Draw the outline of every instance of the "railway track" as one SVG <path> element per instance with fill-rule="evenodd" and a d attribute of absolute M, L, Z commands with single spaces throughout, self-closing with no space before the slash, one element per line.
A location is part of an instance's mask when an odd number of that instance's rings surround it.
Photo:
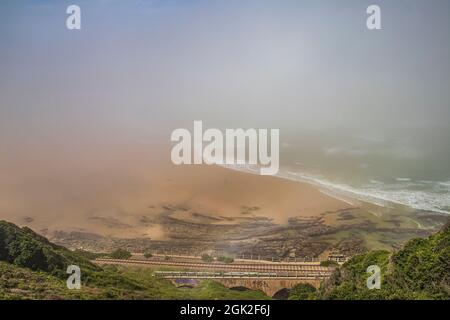
<path fill-rule="evenodd" d="M 307 280 L 316 279 L 314 280 L 321 279 L 328 277 L 324 275 L 312 274 L 307 274 L 295 272 L 280 272 L 276 273 L 272 272 L 183 272 L 161 271 L 155 271 L 154 275 L 157 276 L 169 279 L 233 279 L 237 278 L 242 279 L 252 279 L 267 280 L 286 279 Z"/>
<path fill-rule="evenodd" d="M 189 263 L 181 261 L 167 261 L 143 260 L 131 259 L 127 260 L 117 259 L 109 259 L 99 258 L 94 261 L 98 264 L 134 265 L 139 266 L 162 266 L 175 267 L 184 269 L 203 270 L 212 270 L 246 272 L 264 272 L 268 273 L 273 272 L 290 272 L 302 275 L 306 275 L 322 277 L 327 277 L 331 275 L 333 268 L 314 265 L 307 265 L 282 263 L 278 264 L 271 264 L 235 263 L 226 264 L 222 263 L 205 263 L 195 262 Z"/>

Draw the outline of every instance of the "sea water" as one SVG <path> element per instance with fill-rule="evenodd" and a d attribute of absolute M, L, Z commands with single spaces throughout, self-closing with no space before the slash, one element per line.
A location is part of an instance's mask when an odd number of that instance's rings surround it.
<path fill-rule="evenodd" d="M 382 206 L 388 206 L 392 204 L 401 204 L 417 210 L 431 211 L 450 215 L 450 149 L 448 141 L 450 130 L 443 128 L 408 134 L 407 129 L 401 134 L 369 134 L 350 132 L 303 132 L 297 130 L 283 134 L 281 130 L 281 148 L 279 177 L 295 181 L 304 182 L 317 186 L 322 192 L 353 204 L 352 199 L 360 200 Z M 254 166 L 234 166 L 233 169 L 254 173 L 258 171 Z"/>

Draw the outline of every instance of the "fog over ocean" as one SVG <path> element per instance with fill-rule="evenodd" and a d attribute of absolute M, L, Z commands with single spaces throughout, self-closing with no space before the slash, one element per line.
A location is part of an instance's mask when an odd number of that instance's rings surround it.
<path fill-rule="evenodd" d="M 192 128 L 193 120 L 202 120 L 206 128 L 274 128 L 280 130 L 281 174 L 293 179 L 304 179 L 374 201 L 393 201 L 419 209 L 450 213 L 450 205 L 450 62 L 450 2 L 445 0 L 427 1 L 405 0 L 381 2 L 382 30 L 369 31 L 366 26 L 367 8 L 371 1 L 162 1 L 78 1 L 83 13 L 82 30 L 71 32 L 65 28 L 65 4 L 43 1 L 0 2 L 0 34 L 2 41 L 0 53 L 0 165 L 5 191 L 18 184 L 22 193 L 39 194 L 52 172 L 78 182 L 74 189 L 96 183 L 94 176 L 87 174 L 84 180 L 78 179 L 79 172 L 95 172 L 104 166 L 105 154 L 119 154 L 122 160 L 116 171 L 119 178 L 134 160 L 158 151 L 150 147 L 155 144 L 170 145 L 170 133 L 177 128 Z M 165 159 L 170 163 L 170 154 L 160 154 Z M 132 157 L 126 152 L 134 150 Z"/>
<path fill-rule="evenodd" d="M 382 205 L 392 202 L 405 205 L 415 209 L 428 210 L 450 214 L 450 149 L 447 139 L 450 135 L 448 128 L 436 126 L 431 130 L 419 130 L 419 128 L 403 128 L 399 127 L 393 132 L 382 132 L 370 135 L 366 134 L 344 133 L 332 135 L 328 133 L 304 133 L 305 137 L 301 138 L 297 135 L 291 139 L 287 137 L 282 146 L 280 175 L 287 178 L 312 183 L 330 191 Z"/>

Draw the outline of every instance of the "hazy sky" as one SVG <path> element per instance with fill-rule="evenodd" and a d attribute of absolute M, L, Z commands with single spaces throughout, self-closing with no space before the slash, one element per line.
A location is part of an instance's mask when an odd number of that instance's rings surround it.
<path fill-rule="evenodd" d="M 281 143 L 281 163 L 303 162 L 308 166 L 372 178 L 414 177 L 442 181 L 450 179 L 450 0 L 394 0 L 285 1 L 245 0 L 199 1 L 89 0 L 54 1 L 44 0 L 0 0 L 0 217 L 22 217 L 32 214 L 47 215 L 49 221 L 62 214 L 69 216 L 105 209 L 132 210 L 137 202 L 147 205 L 147 180 L 153 177 L 155 170 L 148 159 L 152 156 L 160 157 L 170 164 L 169 149 L 152 147 L 155 142 L 169 144 L 171 131 L 179 127 L 192 128 L 193 120 L 203 120 L 205 127 L 234 128 L 279 128 Z M 383 30 L 369 31 L 366 27 L 366 8 L 373 3 L 381 6 Z M 77 3 L 82 9 L 82 28 L 79 32 L 66 29 L 66 7 Z"/>
<path fill-rule="evenodd" d="M 362 130 L 377 133 L 412 127 L 414 132 L 448 126 L 450 115 L 450 2 L 445 0 L 346 1 L 263 1 L 191 1 L 97 0 L 81 1 L 7 0 L 0 3 L 0 143 L 5 144 L 38 144 L 53 139 L 72 146 L 94 140 L 147 142 L 155 137 L 154 131 L 169 141 L 169 132 L 178 127 L 191 127 L 193 120 L 203 120 L 208 127 L 263 127 L 289 129 L 291 133 L 304 128 Z M 82 9 L 82 31 L 70 31 L 65 28 L 66 6 L 77 3 Z M 369 31 L 366 27 L 366 6 L 375 3 L 381 6 L 383 31 Z"/>

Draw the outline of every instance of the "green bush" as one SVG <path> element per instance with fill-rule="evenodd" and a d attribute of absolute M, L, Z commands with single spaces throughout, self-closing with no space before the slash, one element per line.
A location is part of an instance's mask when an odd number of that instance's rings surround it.
<path fill-rule="evenodd" d="M 113 259 L 127 259 L 131 258 L 132 254 L 128 251 L 124 249 L 117 249 L 111 253 L 110 256 Z"/>
<path fill-rule="evenodd" d="M 214 281 L 204 281 L 196 288 L 188 289 L 176 288 L 170 281 L 154 276 L 150 269 L 145 269 L 109 265 L 100 267 L 90 262 L 88 258 L 95 258 L 96 254 L 78 250 L 73 252 L 65 248 L 51 243 L 46 239 L 27 228 L 20 228 L 8 222 L 0 221 L 0 266 L 0 300 L 5 299 L 265 299 L 269 298 L 260 291 L 247 291 L 243 292 L 231 290 Z M 67 276 L 66 271 L 67 265 L 79 265 L 81 273 L 82 290 L 68 290 L 66 284 Z M 119 258 L 127 258 L 132 255 L 124 249 L 113 252 L 112 256 Z"/>
<path fill-rule="evenodd" d="M 316 298 L 316 288 L 310 284 L 297 284 L 290 290 L 288 299 L 291 300 L 312 300 Z"/>
<path fill-rule="evenodd" d="M 207 254 L 203 254 L 201 257 L 202 261 L 209 263 L 213 262 L 214 260 L 215 259 L 211 256 Z"/>
<path fill-rule="evenodd" d="M 216 259 L 219 261 L 225 263 L 233 263 L 234 261 L 235 260 L 231 257 L 225 256 L 220 256 Z"/>
<path fill-rule="evenodd" d="M 51 243 L 43 237 L 35 233 L 30 228 L 21 228 L 11 223 L 4 221 L 0 221 L 0 261 L 5 261 L 16 265 L 38 271 L 45 271 L 61 277 L 65 275 L 67 265 L 74 264 L 90 269 L 94 270 L 98 268 L 82 257 L 74 253 L 63 247 Z"/>
<path fill-rule="evenodd" d="M 426 239 L 413 239 L 406 244 L 404 248 L 393 254 L 386 251 L 373 251 L 353 257 L 341 267 L 335 270 L 331 278 L 323 283 L 321 287 L 319 297 L 323 299 L 362 299 L 366 300 L 383 299 L 450 299 L 450 224 L 447 224 L 442 230 Z M 371 265 L 378 265 L 381 270 L 381 289 L 368 290 L 366 282 L 368 277 L 367 268 Z"/>

